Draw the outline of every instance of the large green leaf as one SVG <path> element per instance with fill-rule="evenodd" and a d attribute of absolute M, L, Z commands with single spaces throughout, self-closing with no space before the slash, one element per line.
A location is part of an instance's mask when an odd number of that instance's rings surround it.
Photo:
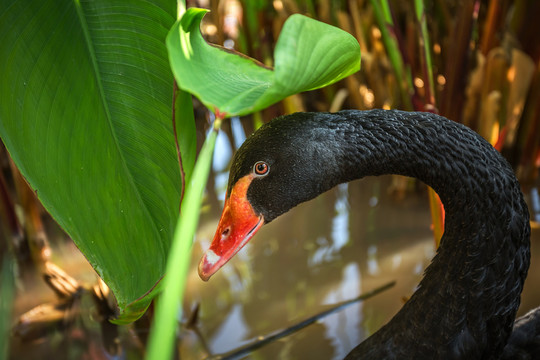
<path fill-rule="evenodd" d="M 82 1 L 56 0 L 2 0 L 0 9 L 0 135 L 15 162 L 46 208 L 72 238 L 116 296 L 121 313 L 118 321 L 131 321 L 145 309 L 151 298 L 149 293 L 164 274 L 166 256 L 178 216 L 181 181 L 171 119 L 173 80 L 164 43 L 167 32 L 174 22 L 175 2 L 166 0 L 125 1 L 103 0 Z"/>
<path fill-rule="evenodd" d="M 230 115 L 242 115 L 262 109 L 290 95 L 326 86 L 359 70 L 360 66 L 360 46 L 354 37 L 340 29 L 298 14 L 292 15 L 285 23 L 278 39 L 274 53 L 275 70 L 264 67 L 252 59 L 229 52 L 205 42 L 199 30 L 200 23 L 207 10 L 191 8 L 184 15 L 170 30 L 167 41 L 171 66 L 180 87 L 194 94 L 210 109 Z"/>

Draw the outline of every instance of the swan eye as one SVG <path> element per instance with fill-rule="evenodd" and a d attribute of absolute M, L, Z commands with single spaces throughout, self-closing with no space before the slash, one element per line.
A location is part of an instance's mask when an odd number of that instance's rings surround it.
<path fill-rule="evenodd" d="M 268 174 L 269 170 L 270 169 L 268 164 L 266 162 L 262 161 L 257 161 L 259 162 L 256 162 L 253 168 L 253 172 L 258 176 L 264 176 Z"/>

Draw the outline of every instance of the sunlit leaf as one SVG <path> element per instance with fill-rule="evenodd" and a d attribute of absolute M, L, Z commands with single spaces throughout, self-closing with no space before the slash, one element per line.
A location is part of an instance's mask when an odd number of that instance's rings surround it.
<path fill-rule="evenodd" d="M 206 43 L 199 30 L 200 23 L 207 10 L 190 8 L 172 28 L 167 37 L 167 45 L 172 69 L 179 86 L 195 95 L 210 109 L 231 115 L 242 115 L 262 109 L 292 94 L 322 87 L 339 80 L 359 70 L 360 66 L 360 48 L 355 38 L 342 30 L 298 14 L 293 15 L 285 22 L 276 46 L 274 55 L 275 69 L 266 68 L 254 60 Z"/>
<path fill-rule="evenodd" d="M 174 22 L 175 3 L 170 1 L 131 1 L 5 0 L 0 3 L 0 135 L 11 156 L 45 207 L 73 239 L 95 269 L 115 294 L 121 314 L 120 321 L 129 321 L 138 317 L 151 300 L 149 293 L 164 274 L 166 257 L 178 215 L 181 181 L 172 122 L 172 103 L 173 81 L 164 44 L 167 31 Z"/>

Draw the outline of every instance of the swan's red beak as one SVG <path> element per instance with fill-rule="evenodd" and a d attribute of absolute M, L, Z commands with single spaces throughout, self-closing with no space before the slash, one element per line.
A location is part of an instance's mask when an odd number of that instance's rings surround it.
<path fill-rule="evenodd" d="M 225 202 L 223 211 L 214 237 L 209 249 L 205 253 L 200 261 L 198 269 L 201 279 L 206 281 L 229 260 L 248 242 L 264 223 L 263 217 L 255 213 L 251 205 L 247 199 L 247 190 L 254 177 L 253 175 L 246 175 L 235 184 Z"/>

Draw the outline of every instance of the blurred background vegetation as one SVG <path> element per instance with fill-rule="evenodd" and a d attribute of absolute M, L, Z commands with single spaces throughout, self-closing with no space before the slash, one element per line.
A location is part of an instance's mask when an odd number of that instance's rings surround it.
<path fill-rule="evenodd" d="M 522 183 L 531 184 L 537 177 L 540 135 L 540 92 L 540 42 L 535 27 L 535 19 L 540 13 L 540 4 L 534 1 L 439 1 L 427 2 L 424 12 L 417 16 L 414 2 L 410 1 L 285 1 L 213 1 L 198 4 L 212 9 L 202 30 L 211 42 L 231 47 L 272 66 L 271 54 L 280 29 L 286 18 L 293 13 L 303 13 L 346 30 L 357 38 L 362 50 L 362 70 L 338 84 L 319 91 L 296 95 L 254 116 L 255 124 L 261 119 L 265 122 L 280 114 L 298 111 L 336 111 L 346 108 L 364 109 L 379 108 L 425 111 L 435 111 L 455 121 L 461 122 L 474 129 L 500 149 L 516 170 Z M 431 59 L 429 65 L 423 48 L 426 42 Z M 427 32 L 421 30 L 425 21 Z M 382 10 L 382 18 L 376 13 Z"/>
<path fill-rule="evenodd" d="M 437 0 L 428 2 L 387 0 L 273 0 L 209 0 L 205 1 L 188 1 L 188 5 L 212 9 L 203 21 L 202 32 L 209 42 L 237 50 L 271 66 L 273 49 L 283 23 L 291 14 L 301 13 L 344 29 L 356 37 L 361 47 L 362 55 L 361 71 L 327 88 L 292 96 L 264 110 L 241 119 L 246 134 L 278 115 L 300 111 L 336 111 L 349 108 L 360 109 L 382 108 L 438 112 L 442 115 L 471 127 L 491 142 L 510 162 L 523 186 L 528 189 L 537 188 L 540 163 L 540 25 L 540 2 L 532 0 Z M 82 283 L 96 283 L 90 266 L 71 263 L 70 259 L 77 250 L 41 207 L 2 147 L 0 151 L 0 220 L 2 275 L 10 269 L 16 273 L 15 292 L 7 276 L 0 282 L 0 341 L 5 342 L 14 323 L 15 340 L 10 358 L 18 358 L 16 351 L 23 351 L 25 341 L 46 341 L 53 350 L 68 342 L 72 345 L 62 357 L 75 358 L 86 355 L 90 358 L 104 358 L 99 354 L 100 333 L 114 339 L 117 330 L 111 330 L 106 321 L 100 326 L 88 325 L 97 319 L 82 306 L 99 306 L 105 288 L 101 285 L 83 287 Z M 210 125 L 210 114 L 194 99 L 199 148 Z M 44 269 L 56 294 L 28 295 L 50 291 L 39 276 L 47 259 L 52 258 L 64 269 Z M 405 197 L 411 181 L 396 177 L 391 186 L 397 197 Z M 206 204 L 220 208 L 212 173 L 207 188 Z M 131 346 L 137 354 L 143 354 L 145 331 L 138 331 Z M 224 121 L 222 128 L 235 148 L 230 122 Z M 44 299 L 53 301 L 53 305 L 43 305 L 19 317 Z M 10 262 L 6 256 L 9 247 L 15 255 L 16 264 Z M 114 353 L 119 344 L 105 342 L 108 349 Z M 148 328 L 144 318 L 132 327 Z M 532 207 L 533 216 L 538 221 L 539 209 Z M 0 343 L 0 358 L 6 347 Z"/>

